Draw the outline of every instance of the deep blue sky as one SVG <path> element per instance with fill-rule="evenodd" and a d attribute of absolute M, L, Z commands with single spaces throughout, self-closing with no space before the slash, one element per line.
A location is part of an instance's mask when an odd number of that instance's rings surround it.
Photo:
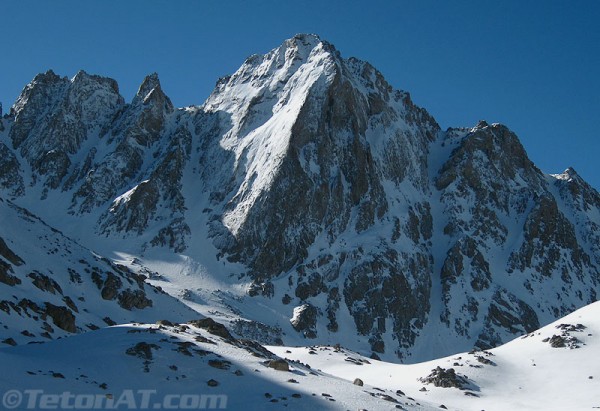
<path fill-rule="evenodd" d="M 600 117 L 600 0 L 559 1 L 481 1 L 377 1 L 286 1 L 147 1 L 36 1 L 20 0 L 0 3 L 0 30 L 3 40 L 0 44 L 0 99 L 6 112 L 24 86 L 38 73 L 51 68 L 58 74 L 71 77 L 80 69 L 114 78 L 119 82 L 122 95 L 129 101 L 146 74 L 158 71 L 164 89 L 176 106 L 201 104 L 210 93 L 218 77 L 233 73 L 250 54 L 265 53 L 296 33 L 305 32 L 315 33 L 334 44 L 344 57 L 354 56 L 370 62 L 379 69 L 394 87 L 409 91 L 416 103 L 426 108 L 444 128 L 452 126 L 473 126 L 479 119 L 504 123 L 518 134 L 533 161 L 545 172 L 556 173 L 571 165 L 596 188 L 600 188 L 600 134 L 598 124 Z"/>

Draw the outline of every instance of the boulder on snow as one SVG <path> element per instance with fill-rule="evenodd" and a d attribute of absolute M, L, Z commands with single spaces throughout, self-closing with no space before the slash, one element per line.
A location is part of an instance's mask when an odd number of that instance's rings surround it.
<path fill-rule="evenodd" d="M 281 359 L 273 359 L 268 362 L 267 366 L 276 370 L 281 371 L 285 371 L 285 372 L 289 371 L 289 365 L 285 360 Z"/>

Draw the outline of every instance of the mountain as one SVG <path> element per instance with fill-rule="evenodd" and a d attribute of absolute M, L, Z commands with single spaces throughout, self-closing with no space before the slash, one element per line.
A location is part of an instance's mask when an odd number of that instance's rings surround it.
<path fill-rule="evenodd" d="M 442 130 L 426 110 L 415 105 L 407 92 L 394 89 L 373 66 L 355 58 L 344 59 L 334 46 L 314 35 L 297 35 L 267 54 L 250 56 L 233 75 L 221 78 L 204 105 L 176 109 L 162 89 L 156 73 L 146 77 L 130 104 L 125 102 L 113 80 L 80 72 L 70 80 L 50 72 L 35 77 L 0 122 L 0 197 L 35 214 L 73 240 L 138 274 L 153 273 L 147 281 L 165 290 L 202 314 L 218 315 L 236 334 L 271 344 L 339 344 L 376 357 L 412 363 L 472 349 L 490 349 L 595 301 L 600 287 L 600 195 L 571 168 L 558 175 L 543 174 L 528 158 L 517 136 L 504 125 L 480 122 L 473 127 Z"/>

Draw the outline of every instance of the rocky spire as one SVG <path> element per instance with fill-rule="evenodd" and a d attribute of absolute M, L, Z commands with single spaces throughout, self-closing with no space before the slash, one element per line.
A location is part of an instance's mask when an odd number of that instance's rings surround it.
<path fill-rule="evenodd" d="M 174 107 L 169 98 L 164 93 L 161 86 L 158 74 L 155 72 L 145 77 L 134 98 L 132 104 L 135 105 L 142 104 L 146 105 L 150 104 L 154 104 L 160 107 L 163 107 L 166 112 L 173 112 Z"/>

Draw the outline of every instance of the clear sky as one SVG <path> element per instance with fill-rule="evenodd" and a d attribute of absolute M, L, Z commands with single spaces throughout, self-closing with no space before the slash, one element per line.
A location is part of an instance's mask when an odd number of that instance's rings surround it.
<path fill-rule="evenodd" d="M 473 126 L 480 119 L 504 123 L 519 135 L 532 160 L 545 172 L 557 173 L 572 165 L 595 189 L 600 189 L 600 56 L 600 0 L 556 1 L 552 0 L 392 1 L 313 0 L 195 1 L 106 0 L 102 1 L 6 1 L 0 0 L 0 99 L 6 113 L 24 86 L 38 73 L 52 68 L 57 74 L 72 77 L 79 69 L 117 79 L 124 98 L 129 102 L 146 74 L 158 72 L 165 91 L 178 107 L 203 103 L 219 77 L 234 72 L 250 54 L 268 52 L 296 33 L 316 33 L 336 46 L 344 57 L 354 56 L 368 61 L 381 71 L 394 87 L 409 91 L 416 103 L 426 108 L 444 128 L 452 126 Z"/>

